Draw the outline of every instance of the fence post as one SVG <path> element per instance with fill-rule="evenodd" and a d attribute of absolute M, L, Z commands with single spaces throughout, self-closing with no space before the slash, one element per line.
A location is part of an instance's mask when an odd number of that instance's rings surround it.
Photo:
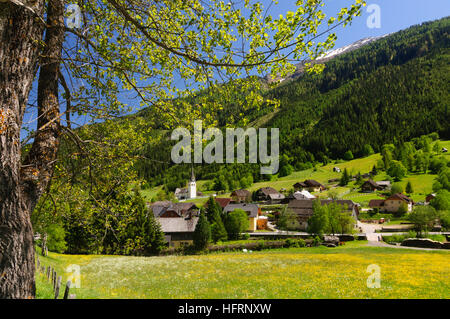
<path fill-rule="evenodd" d="M 47 244 L 46 246 L 47 240 L 47 234 L 45 234 L 44 233 L 42 242 L 41 247 L 41 252 L 43 256 L 47 256 L 48 255 L 47 250 Z"/>
<path fill-rule="evenodd" d="M 70 285 L 71 287 L 71 281 L 69 281 L 71 280 L 67 281 L 66 285 L 63 299 L 68 299 L 69 295 Z"/>
<path fill-rule="evenodd" d="M 60 275 L 57 279 L 57 280 L 55 288 L 55 299 L 57 299 L 58 298 L 61 284 L 62 277 Z"/>
<path fill-rule="evenodd" d="M 47 266 L 47 272 L 46 277 L 47 275 L 47 280 L 51 279 L 50 278 L 50 266 Z"/>
<path fill-rule="evenodd" d="M 55 269 L 53 269 L 53 290 L 54 292 L 56 288 L 57 274 Z"/>

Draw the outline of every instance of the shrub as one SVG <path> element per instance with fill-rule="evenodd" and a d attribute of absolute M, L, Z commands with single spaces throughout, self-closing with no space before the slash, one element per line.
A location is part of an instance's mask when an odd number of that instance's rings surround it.
<path fill-rule="evenodd" d="M 48 227 L 46 231 L 48 236 L 47 239 L 47 244 L 48 250 L 59 253 L 63 253 L 66 250 L 67 246 L 65 239 L 65 231 L 63 227 L 59 225 L 55 224 L 53 224 Z"/>
<path fill-rule="evenodd" d="M 312 245 L 316 247 L 320 245 L 322 241 L 319 236 L 316 236 L 313 241 Z"/>
<path fill-rule="evenodd" d="M 229 239 L 235 239 L 233 240 L 239 239 L 241 233 L 248 229 L 249 223 L 248 217 L 246 212 L 240 209 L 237 209 L 228 213 L 225 218 L 225 227 L 227 231 Z"/>
<path fill-rule="evenodd" d="M 350 150 L 346 152 L 345 152 L 343 156 L 344 159 L 348 161 L 353 159 L 354 158 L 353 154 Z"/>
<path fill-rule="evenodd" d="M 431 235 L 429 234 L 424 237 L 435 241 L 442 242 L 446 242 L 446 237 L 443 235 L 438 235 L 440 234 Z"/>
<path fill-rule="evenodd" d="M 439 217 L 441 225 L 444 231 L 445 230 L 449 230 L 450 228 L 450 211 L 448 210 L 446 211 L 444 211 L 440 212 L 440 216 Z"/>

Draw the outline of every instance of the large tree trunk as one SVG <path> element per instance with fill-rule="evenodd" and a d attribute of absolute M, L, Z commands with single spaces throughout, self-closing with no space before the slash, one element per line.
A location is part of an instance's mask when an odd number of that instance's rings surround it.
<path fill-rule="evenodd" d="M 40 196 L 47 186 L 51 177 L 57 150 L 59 134 L 59 121 L 53 121 L 59 114 L 57 76 L 59 67 L 62 42 L 64 38 L 63 19 L 64 2 L 59 0 L 50 0 L 47 25 L 51 25 L 47 31 L 41 71 L 42 80 L 39 81 L 38 94 L 38 128 L 46 127 L 38 131 L 30 151 L 25 161 L 21 167 L 21 153 L 20 130 L 32 83 L 36 74 L 38 60 L 44 27 L 43 21 L 38 17 L 43 17 L 44 0 L 22 1 L 28 8 L 15 1 L 0 2 L 0 180 L 0 298 L 31 298 L 35 297 L 33 232 L 30 220 L 30 215 Z M 59 53 L 55 53 L 51 50 L 59 47 Z"/>

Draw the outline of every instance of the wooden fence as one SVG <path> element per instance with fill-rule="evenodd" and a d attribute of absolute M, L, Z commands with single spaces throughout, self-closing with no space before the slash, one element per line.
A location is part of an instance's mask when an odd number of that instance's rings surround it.
<path fill-rule="evenodd" d="M 46 277 L 47 281 L 51 281 L 54 294 L 54 298 L 57 299 L 59 298 L 61 288 L 62 276 L 59 276 L 54 268 L 50 266 L 45 267 L 43 264 L 42 266 L 38 254 L 36 254 L 37 260 L 37 270 Z M 70 280 L 66 283 L 64 291 L 63 299 L 76 299 L 76 295 L 74 294 L 70 294 L 71 281 Z"/>

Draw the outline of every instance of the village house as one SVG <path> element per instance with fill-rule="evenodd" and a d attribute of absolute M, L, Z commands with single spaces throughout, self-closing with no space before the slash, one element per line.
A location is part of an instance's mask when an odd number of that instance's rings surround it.
<path fill-rule="evenodd" d="M 241 203 L 250 202 L 252 198 L 251 198 L 252 196 L 250 191 L 243 189 L 239 189 L 241 190 L 234 190 L 231 194 L 232 201 L 236 203 Z"/>
<path fill-rule="evenodd" d="M 297 216 L 299 224 L 299 230 L 306 231 L 308 226 L 307 220 L 314 214 L 313 207 L 314 201 L 306 199 L 294 199 L 289 202 L 287 209 L 292 212 Z M 359 214 L 359 205 L 350 200 L 321 200 L 321 205 L 327 205 L 333 202 L 343 206 L 346 212 L 350 213 L 353 218 L 357 221 Z"/>
<path fill-rule="evenodd" d="M 259 201 L 266 201 L 270 203 L 280 203 L 285 197 L 285 196 L 271 187 L 265 187 L 256 191 L 256 200 Z"/>
<path fill-rule="evenodd" d="M 301 190 L 303 191 L 297 191 L 292 194 L 292 197 L 295 199 L 307 199 L 312 200 L 316 198 L 315 196 L 310 193 L 310 192 L 306 190 Z"/>
<path fill-rule="evenodd" d="M 394 213 L 398 212 L 398 211 L 404 202 L 407 206 L 407 212 L 411 212 L 415 203 L 410 198 L 403 194 L 399 193 L 392 195 L 384 200 L 371 200 L 369 203 L 369 207 L 372 209 L 378 208 L 380 212 Z"/>
<path fill-rule="evenodd" d="M 390 181 L 382 181 L 376 182 L 371 179 L 370 179 L 366 181 L 361 185 L 361 191 L 364 192 L 373 192 L 379 190 L 379 191 L 386 190 L 390 189 L 391 185 Z"/>
<path fill-rule="evenodd" d="M 314 180 L 306 180 L 303 182 L 299 182 L 293 185 L 294 189 L 300 191 L 305 189 L 309 191 L 310 192 L 320 192 L 327 189 L 326 188 L 326 187 L 320 183 Z"/>
<path fill-rule="evenodd" d="M 379 181 L 377 182 L 376 182 L 379 187 L 381 187 L 381 190 L 390 190 L 391 188 L 391 182 L 389 181 Z"/>
<path fill-rule="evenodd" d="M 166 241 L 169 247 L 173 247 L 176 248 L 193 244 L 193 236 L 199 217 L 183 218 L 175 217 L 163 218 L 161 217 L 156 219 L 161 226 L 161 229 L 164 233 Z"/>
<path fill-rule="evenodd" d="M 392 195 L 384 201 L 383 210 L 389 213 L 393 213 L 398 212 L 402 204 L 405 203 L 407 206 L 407 211 L 411 213 L 414 204 L 413 200 L 406 196 L 406 195 L 399 193 Z"/>
<path fill-rule="evenodd" d="M 374 209 L 379 209 L 377 210 L 382 211 L 384 207 L 384 201 L 386 200 L 380 199 L 374 199 L 369 201 L 369 208 Z"/>
<path fill-rule="evenodd" d="M 382 190 L 382 188 L 375 182 L 371 179 L 370 179 L 366 181 L 361 185 L 361 191 L 364 192 L 373 192 L 377 190 Z"/>
<path fill-rule="evenodd" d="M 156 218 L 185 218 L 194 216 L 198 216 L 199 212 L 199 208 L 193 203 L 185 203 L 187 202 L 179 203 L 173 203 L 169 201 L 163 201 L 159 202 L 156 202 L 150 206 L 153 213 Z"/>
<path fill-rule="evenodd" d="M 249 220 L 249 226 L 248 231 L 253 232 L 257 230 L 258 228 L 258 221 L 259 217 L 261 214 L 261 210 L 258 206 L 257 204 L 251 204 L 245 203 L 235 204 L 231 203 L 224 208 L 224 213 L 226 213 L 231 212 L 235 210 L 240 209 L 246 212 L 248 216 Z"/>

